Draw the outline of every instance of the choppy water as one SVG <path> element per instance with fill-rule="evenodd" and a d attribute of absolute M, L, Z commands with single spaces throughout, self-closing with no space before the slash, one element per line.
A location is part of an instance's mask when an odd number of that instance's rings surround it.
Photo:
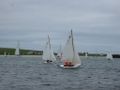
<path fill-rule="evenodd" d="M 39 57 L 6 57 L 0 56 L 0 90 L 120 90 L 120 59 L 115 59 L 112 61 L 107 60 L 104 58 L 98 58 L 92 57 L 87 59 L 83 58 L 81 58 L 82 60 L 82 66 L 78 69 L 63 69 L 57 66 L 57 64 L 43 64 L 43 62 L 41 58 Z"/>

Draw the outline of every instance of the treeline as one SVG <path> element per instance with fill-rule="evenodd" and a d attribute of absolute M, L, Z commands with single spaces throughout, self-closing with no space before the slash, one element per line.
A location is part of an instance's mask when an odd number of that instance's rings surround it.
<path fill-rule="evenodd" d="M 20 55 L 42 55 L 43 53 L 43 51 L 34 50 L 20 49 Z M 10 55 L 15 55 L 15 50 L 17 49 L 13 48 L 0 48 L 0 55 L 5 55 L 3 54 Z M 95 53 L 81 52 L 83 53 L 79 53 L 80 56 L 85 56 L 86 53 L 89 55 L 87 56 L 106 56 L 106 54 Z M 112 54 L 113 58 L 120 58 L 120 54 L 113 54 L 113 56 Z M 53 54 L 57 55 L 57 53 L 55 53 Z"/>
<path fill-rule="evenodd" d="M 34 50 L 20 49 L 20 55 L 42 55 L 43 53 L 43 51 Z M 0 55 L 5 55 L 3 54 L 10 55 L 15 55 L 15 50 L 17 49 L 13 48 L 0 48 Z"/>
<path fill-rule="evenodd" d="M 42 55 L 43 53 L 43 51 L 34 50 L 20 49 L 20 55 Z M 3 54 L 10 55 L 15 55 L 15 50 L 17 49 L 13 48 L 0 48 L 0 55 L 5 55 Z M 91 53 L 87 53 L 89 57 L 90 56 L 106 56 L 106 54 L 101 54 Z M 82 52 L 84 53 L 79 53 L 80 56 L 85 56 L 85 53 L 87 52 Z M 56 55 L 57 55 L 57 53 L 53 53 Z"/>
<path fill-rule="evenodd" d="M 93 53 L 83 52 L 84 53 L 79 53 L 79 56 L 85 56 L 86 53 L 87 53 L 88 56 L 106 56 L 106 54 L 100 53 Z"/>

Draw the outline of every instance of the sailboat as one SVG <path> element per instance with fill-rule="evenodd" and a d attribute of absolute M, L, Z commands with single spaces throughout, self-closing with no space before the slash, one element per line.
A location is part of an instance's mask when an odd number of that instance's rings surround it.
<path fill-rule="evenodd" d="M 112 60 L 113 58 L 111 53 L 110 52 L 106 54 L 108 55 L 106 57 L 108 60 Z"/>
<path fill-rule="evenodd" d="M 43 57 L 42 55 L 43 60 L 45 60 L 44 64 L 45 63 L 50 63 L 56 61 L 56 59 L 53 52 L 51 45 L 50 38 L 48 34 L 48 39 L 46 43 L 45 49 L 43 51 Z"/>
<path fill-rule="evenodd" d="M 4 56 L 7 56 L 6 52 L 4 52 Z"/>
<path fill-rule="evenodd" d="M 20 55 L 19 49 L 21 48 L 19 48 L 20 44 L 19 46 L 19 41 L 17 41 L 17 46 L 15 51 L 15 55 L 18 56 Z"/>
<path fill-rule="evenodd" d="M 88 57 L 88 53 L 86 51 L 85 56 L 87 59 Z"/>
<path fill-rule="evenodd" d="M 74 41 L 73 36 L 72 30 L 71 29 L 71 34 L 70 34 L 65 46 L 63 50 L 62 57 L 61 61 L 62 60 L 63 61 L 63 65 L 60 65 L 60 67 L 65 68 L 76 68 L 80 66 L 81 65 L 81 61 L 79 56 L 75 49 Z"/>

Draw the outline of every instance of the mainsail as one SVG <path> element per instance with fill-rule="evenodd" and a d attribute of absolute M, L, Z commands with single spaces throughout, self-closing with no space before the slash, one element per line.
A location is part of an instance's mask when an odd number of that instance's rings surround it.
<path fill-rule="evenodd" d="M 85 55 L 86 59 L 88 57 L 88 53 L 86 51 Z"/>
<path fill-rule="evenodd" d="M 19 46 L 19 41 L 17 41 L 17 45 L 15 53 L 15 55 L 20 55 L 19 48 L 20 44 Z"/>
<path fill-rule="evenodd" d="M 4 54 L 5 57 L 7 55 L 5 51 Z"/>
<path fill-rule="evenodd" d="M 109 54 L 108 52 L 106 58 L 111 60 L 112 59 L 113 59 L 112 55 L 109 51 Z"/>
<path fill-rule="evenodd" d="M 70 34 L 65 46 L 63 50 L 62 57 L 62 61 L 65 62 L 63 61 L 68 61 L 72 62 L 73 65 L 80 64 L 81 64 L 81 61 L 78 54 L 75 49 L 74 43 L 72 30 L 71 29 L 71 34 Z"/>

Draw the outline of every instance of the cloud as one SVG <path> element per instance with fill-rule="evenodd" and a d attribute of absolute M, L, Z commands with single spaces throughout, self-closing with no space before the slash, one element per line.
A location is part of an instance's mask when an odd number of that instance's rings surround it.
<path fill-rule="evenodd" d="M 120 50 L 120 48 L 116 44 L 120 44 L 119 40 L 120 34 L 120 24 L 119 26 L 120 20 L 120 10 L 119 12 L 120 4 L 119 6 L 120 1 L 118 0 L 102 0 L 98 1 L 94 0 L 46 0 L 0 0 L 0 46 L 12 47 L 14 42 L 19 39 L 23 43 L 22 47 L 25 48 L 29 47 L 30 48 L 39 48 L 39 44 L 40 45 L 44 46 L 44 41 L 45 43 L 48 34 L 50 34 L 52 40 L 53 46 L 56 49 L 59 45 L 61 42 L 63 46 L 64 44 L 65 43 L 70 30 L 72 28 L 75 35 L 74 35 L 76 39 L 76 42 L 80 42 L 78 44 L 80 50 L 98 50 L 98 47 L 102 49 L 102 50 L 106 49 L 110 50 L 109 46 L 110 47 L 114 50 Z"/>

